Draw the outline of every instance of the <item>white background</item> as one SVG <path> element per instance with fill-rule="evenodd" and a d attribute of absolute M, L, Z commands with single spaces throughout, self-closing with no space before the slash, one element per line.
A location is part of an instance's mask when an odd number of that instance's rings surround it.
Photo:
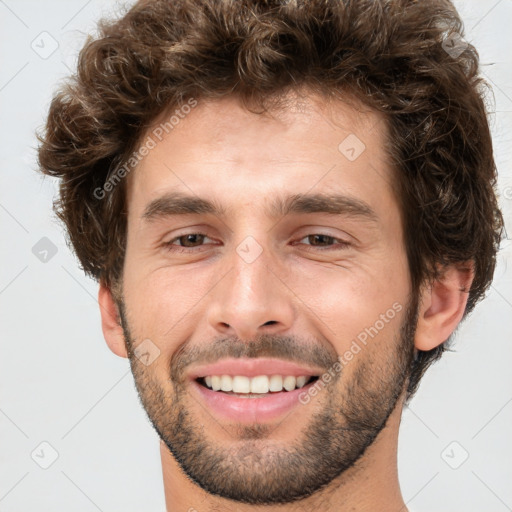
<path fill-rule="evenodd" d="M 108 349 L 101 333 L 96 283 L 84 277 L 64 241 L 63 231 L 50 209 L 57 188 L 51 179 L 42 180 L 35 172 L 35 130 L 43 125 L 53 90 L 74 66 L 76 53 L 99 17 L 119 9 L 117 2 L 93 0 L 0 0 L 0 221 L 2 240 L 0 275 L 1 348 L 0 371 L 0 511 L 5 512 L 59 512 L 165 511 L 157 437 L 138 401 L 127 361 L 114 356 Z M 458 331 L 454 352 L 446 354 L 427 374 L 416 397 L 404 412 L 399 447 L 399 467 L 403 496 L 411 509 L 417 512 L 504 512 L 512 509 L 512 438 L 510 434 L 512 415 L 512 274 L 511 241 L 504 241 L 492 290 Z M 512 238 L 512 129 L 512 0 L 471 0 L 457 3 L 466 25 L 466 39 L 476 45 L 481 55 L 482 70 L 495 92 L 492 121 L 502 207 L 508 220 L 509 238 Z M 59 250 L 47 263 L 42 263 L 31 250 L 42 237 L 48 237 Z M 39 443 L 47 441 L 59 455 L 49 469 L 42 469 L 31 457 L 48 464 L 53 450 Z M 33 41 L 43 53 L 41 37 L 47 52 L 53 43 L 60 45 L 50 57 L 42 58 L 31 46 Z M 461 462 L 467 454 L 469 458 L 457 469 L 451 468 Z"/>

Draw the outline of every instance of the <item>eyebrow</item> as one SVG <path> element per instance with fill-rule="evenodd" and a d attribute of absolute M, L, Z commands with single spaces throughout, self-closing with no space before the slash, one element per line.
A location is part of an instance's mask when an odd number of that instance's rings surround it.
<path fill-rule="evenodd" d="M 274 219 L 292 214 L 303 214 L 322 213 L 362 218 L 362 219 L 377 222 L 378 216 L 368 204 L 361 200 L 347 195 L 317 193 L 319 194 L 296 194 L 274 198 L 269 204 L 266 213 L 269 218 Z M 151 201 L 146 207 L 141 217 L 145 222 L 151 222 L 164 218 L 180 215 L 190 215 L 209 214 L 223 218 L 233 209 L 226 209 L 220 203 L 195 196 L 175 192 L 166 194 Z"/>

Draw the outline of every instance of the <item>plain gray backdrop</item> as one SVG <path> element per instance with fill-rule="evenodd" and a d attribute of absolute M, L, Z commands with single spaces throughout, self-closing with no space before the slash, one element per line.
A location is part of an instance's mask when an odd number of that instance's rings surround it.
<path fill-rule="evenodd" d="M 120 11 L 120 2 L 92 0 L 0 0 L 0 221 L 2 240 L 0 275 L 1 350 L 0 369 L 0 511 L 77 512 L 161 512 L 165 511 L 158 439 L 138 401 L 127 360 L 116 357 L 108 350 L 101 332 L 96 282 L 86 278 L 66 245 L 63 230 L 50 208 L 57 189 L 53 179 L 42 179 L 35 171 L 35 129 L 42 127 L 54 88 L 74 68 L 77 52 L 99 18 Z M 415 398 L 404 412 L 399 443 L 399 473 L 404 498 L 414 512 L 504 512 L 512 510 L 512 420 L 512 274 L 511 241 L 505 240 L 499 256 L 499 265 L 488 296 L 458 330 L 454 350 L 428 371 Z M 502 206 L 512 239 L 512 60 L 512 0 L 473 0 L 456 2 L 465 22 L 465 39 L 476 45 L 481 56 L 482 72 L 495 92 L 489 100 Z"/>

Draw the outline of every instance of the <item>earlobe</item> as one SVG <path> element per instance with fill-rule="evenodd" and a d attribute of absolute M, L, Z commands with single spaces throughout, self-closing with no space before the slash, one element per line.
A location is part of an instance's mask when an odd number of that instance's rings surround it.
<path fill-rule="evenodd" d="M 128 358 L 125 342 L 124 334 L 117 306 L 112 296 L 111 290 L 104 283 L 100 282 L 98 297 L 98 301 L 100 309 L 102 328 L 105 340 L 113 353 L 121 357 Z"/>
<path fill-rule="evenodd" d="M 473 265 L 467 264 L 459 266 L 452 265 L 442 270 L 439 276 L 433 283 L 424 287 L 420 294 L 420 303 L 417 328 L 415 338 L 415 345 L 416 349 L 424 351 L 432 350 L 446 341 L 455 330 L 462 319 L 466 306 L 470 289 L 474 276 Z"/>

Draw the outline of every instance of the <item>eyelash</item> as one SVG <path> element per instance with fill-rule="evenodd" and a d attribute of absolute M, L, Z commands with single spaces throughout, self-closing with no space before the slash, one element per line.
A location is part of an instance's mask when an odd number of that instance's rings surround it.
<path fill-rule="evenodd" d="M 198 232 L 186 233 L 172 239 L 164 244 L 167 250 L 171 252 L 180 253 L 194 252 L 204 246 L 190 247 L 183 247 L 175 245 L 173 242 L 185 237 L 192 235 L 197 235 L 209 238 L 206 234 Z M 345 249 L 351 245 L 350 243 L 327 234 L 323 233 L 312 233 L 301 238 L 300 240 L 314 236 L 322 236 L 339 242 L 337 245 L 342 247 L 322 247 L 308 246 L 308 251 L 328 251 Z"/>

